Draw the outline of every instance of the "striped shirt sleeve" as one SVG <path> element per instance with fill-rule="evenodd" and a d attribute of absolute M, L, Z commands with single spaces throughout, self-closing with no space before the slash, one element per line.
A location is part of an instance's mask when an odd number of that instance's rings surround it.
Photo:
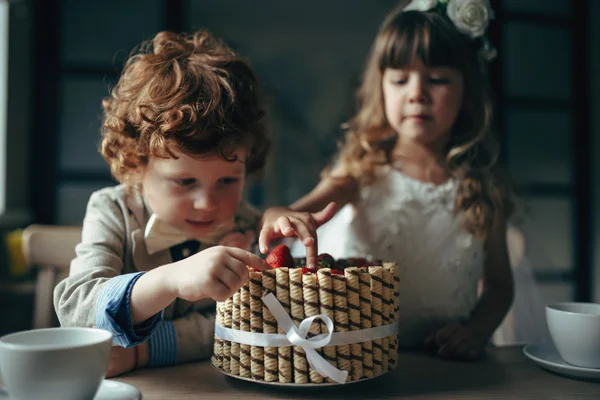
<path fill-rule="evenodd" d="M 134 327 L 132 321 L 130 309 L 131 292 L 135 283 L 144 272 L 121 275 L 113 278 L 105 284 L 98 298 L 96 323 L 98 328 L 110 331 L 113 335 L 113 343 L 125 347 L 130 347 L 138 345 L 148 340 L 149 348 L 149 366 L 157 366 L 174 364 L 177 360 L 177 347 L 175 330 L 172 321 L 163 321 L 164 310 L 158 313 L 141 324 Z"/>
<path fill-rule="evenodd" d="M 113 343 L 125 347 L 132 347 L 140 344 L 147 340 L 160 327 L 163 317 L 163 310 L 141 324 L 134 327 L 132 321 L 130 307 L 131 292 L 135 283 L 141 276 L 144 272 L 138 272 L 116 276 L 105 283 L 98 297 L 96 305 L 96 326 L 101 329 L 105 329 L 113 334 Z"/>

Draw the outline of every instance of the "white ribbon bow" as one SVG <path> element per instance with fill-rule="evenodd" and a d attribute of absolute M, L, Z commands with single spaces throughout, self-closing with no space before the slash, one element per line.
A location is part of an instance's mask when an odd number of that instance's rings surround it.
<path fill-rule="evenodd" d="M 310 366 L 322 375 L 330 378 L 338 383 L 345 383 L 348 375 L 348 371 L 340 370 L 333 366 L 319 355 L 314 349 L 324 347 L 330 343 L 334 328 L 333 322 L 328 316 L 321 314 L 304 319 L 297 328 L 290 317 L 272 293 L 262 297 L 262 300 L 269 309 L 280 326 L 286 333 L 287 338 L 292 345 L 302 347 L 306 354 L 307 360 Z M 328 331 L 327 335 L 320 335 L 310 338 L 306 338 L 312 323 L 317 317 L 326 323 Z"/>
<path fill-rule="evenodd" d="M 336 382 L 342 384 L 346 382 L 348 371 L 340 370 L 333 366 L 314 350 L 325 346 L 350 344 L 379 339 L 393 335 L 398 332 L 398 323 L 354 331 L 333 333 L 334 325 L 328 316 L 321 314 L 304 319 L 297 327 L 273 294 L 269 293 L 261 298 L 286 334 L 272 334 L 252 332 L 246 332 L 223 327 L 217 324 L 215 326 L 215 335 L 222 339 L 253 346 L 282 347 L 295 345 L 304 348 L 309 366 L 322 375 L 330 378 Z M 320 319 L 327 325 L 328 333 L 307 338 L 310 326 L 316 319 Z"/>

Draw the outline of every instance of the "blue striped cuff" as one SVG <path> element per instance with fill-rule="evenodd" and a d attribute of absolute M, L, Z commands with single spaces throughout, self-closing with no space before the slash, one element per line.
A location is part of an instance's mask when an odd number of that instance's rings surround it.
<path fill-rule="evenodd" d="M 133 286 L 143 273 L 143 272 L 120 275 L 115 277 L 104 283 L 102 289 L 99 294 L 96 305 L 96 326 L 101 329 L 107 330 L 113 334 L 113 343 L 125 347 L 131 347 L 139 344 L 145 341 L 156 330 L 162 319 L 164 311 L 161 311 L 138 327 L 133 327 L 130 309 L 130 297 Z"/>
<path fill-rule="evenodd" d="M 149 345 L 149 366 L 156 366 L 171 365 L 177 363 L 177 344 L 175 330 L 172 321 L 162 321 L 162 322 L 148 341 Z"/>

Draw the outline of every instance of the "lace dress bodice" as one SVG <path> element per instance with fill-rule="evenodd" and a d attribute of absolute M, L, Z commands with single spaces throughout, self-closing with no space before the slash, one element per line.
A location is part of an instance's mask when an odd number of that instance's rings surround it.
<path fill-rule="evenodd" d="M 463 216 L 454 212 L 457 183 L 451 180 L 440 186 L 415 180 L 392 168 L 387 168 L 375 182 L 362 190 L 360 200 L 341 209 L 334 218 L 318 230 L 319 253 L 328 253 L 336 258 L 361 257 L 394 261 L 400 266 L 400 324 L 399 345 L 405 347 L 419 346 L 429 334 L 451 322 L 464 320 L 468 318 L 478 299 L 478 283 L 482 275 L 484 258 L 483 241 L 474 237 L 463 228 Z M 294 255 L 302 256 L 304 248 L 297 244 L 292 247 Z"/>

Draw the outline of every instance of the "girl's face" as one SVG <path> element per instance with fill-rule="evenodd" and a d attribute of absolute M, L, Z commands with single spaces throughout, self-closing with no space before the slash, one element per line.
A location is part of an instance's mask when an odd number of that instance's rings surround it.
<path fill-rule="evenodd" d="M 200 239 L 220 225 L 232 221 L 242 197 L 246 173 L 245 163 L 246 151 L 242 149 L 235 152 L 236 161 L 229 162 L 215 155 L 195 157 L 175 152 L 179 159 L 151 157 L 144 171 L 142 182 L 144 194 L 151 209 L 159 218 L 192 237 Z"/>
<path fill-rule="evenodd" d="M 382 87 L 386 118 L 389 124 L 398 134 L 400 138 L 412 141 L 428 147 L 438 149 L 446 143 L 463 103 L 464 82 L 462 74 L 457 69 L 440 67 L 427 67 L 419 60 L 409 67 L 401 69 L 386 68 L 383 74 Z"/>

